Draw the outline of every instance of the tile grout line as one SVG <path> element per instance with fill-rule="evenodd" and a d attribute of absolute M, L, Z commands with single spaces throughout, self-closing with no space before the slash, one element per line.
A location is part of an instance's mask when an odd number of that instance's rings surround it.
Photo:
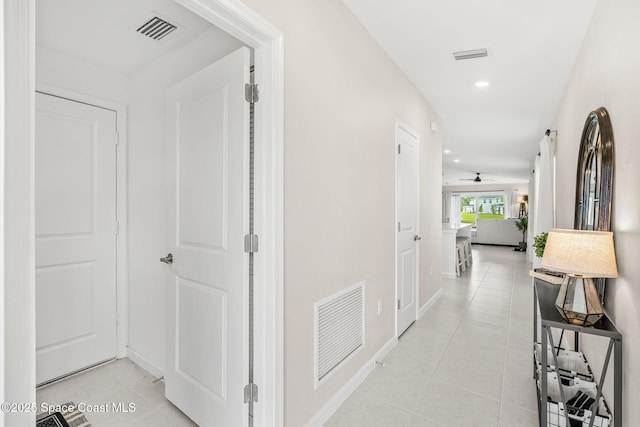
<path fill-rule="evenodd" d="M 505 383 L 507 366 L 508 346 L 509 333 L 511 329 L 511 311 L 513 306 L 513 302 L 514 294 L 513 289 L 515 285 L 516 269 L 514 265 L 514 270 L 512 278 L 511 289 L 511 297 L 509 303 L 509 314 L 507 326 L 507 345 L 505 345 L 504 354 L 503 372 L 502 387 L 501 392 L 499 413 L 498 420 L 498 426 L 500 426 L 503 414 L 504 398 Z"/>
<path fill-rule="evenodd" d="M 529 409 L 516 404 L 508 403 L 504 402 L 504 388 L 506 379 L 507 359 L 507 355 L 509 351 L 509 347 L 508 344 L 505 348 L 505 362 L 503 368 L 503 382 L 500 403 L 500 408 L 498 421 L 500 426 L 500 424 L 503 412 L 503 405 L 508 405 L 533 414 L 536 414 L 536 412 Z M 510 301 L 508 324 L 507 331 L 507 336 L 512 327 L 512 320 L 511 315 L 513 304 L 514 293 L 513 290 L 516 285 L 517 271 L 518 269 L 516 260 L 516 266 L 514 269 L 514 274 L 512 286 L 512 293 Z"/>
<path fill-rule="evenodd" d="M 460 327 L 465 314 L 469 306 L 477 294 L 478 290 L 479 290 L 481 285 L 480 285 L 475 288 L 472 298 L 467 302 L 466 307 L 462 309 L 461 316 L 456 327 L 451 335 L 450 335 L 444 350 L 440 356 L 437 363 L 434 368 L 429 377 L 432 378 L 434 374 L 440 366 L 444 356 Z"/>
<path fill-rule="evenodd" d="M 371 395 L 367 395 L 366 393 L 362 393 L 377 401 L 403 411 L 404 412 L 417 416 L 422 419 L 428 420 L 428 421 L 443 427 L 446 426 L 432 419 L 413 411 L 409 409 L 398 405 L 394 403 L 378 397 Z"/>

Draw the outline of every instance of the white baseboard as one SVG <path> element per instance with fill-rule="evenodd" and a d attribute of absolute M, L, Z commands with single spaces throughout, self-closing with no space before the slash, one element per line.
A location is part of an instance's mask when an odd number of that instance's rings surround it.
<path fill-rule="evenodd" d="M 368 361 L 364 365 L 319 411 L 305 424 L 305 427 L 319 427 L 326 423 L 344 402 L 358 387 L 376 367 L 376 361 L 383 361 L 386 357 L 397 344 L 397 338 L 393 337 Z"/>
<path fill-rule="evenodd" d="M 440 275 L 445 278 L 456 279 L 458 276 L 454 273 L 446 273 L 444 272 Z"/>
<path fill-rule="evenodd" d="M 133 362 L 141 367 L 146 370 L 154 376 L 159 378 L 164 376 L 164 370 L 160 368 L 136 351 L 129 347 L 127 347 L 127 357 Z"/>
<path fill-rule="evenodd" d="M 422 318 L 441 296 L 443 292 L 443 288 L 440 288 L 419 310 L 418 314 L 418 318 Z"/>

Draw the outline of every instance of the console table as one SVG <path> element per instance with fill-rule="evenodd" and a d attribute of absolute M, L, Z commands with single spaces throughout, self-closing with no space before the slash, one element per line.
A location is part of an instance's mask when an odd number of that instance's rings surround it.
<path fill-rule="evenodd" d="M 602 384 L 604 383 L 612 351 L 614 355 L 614 396 L 613 427 L 622 427 L 622 335 L 611 321 L 605 314 L 593 327 L 587 327 L 571 324 L 565 321 L 555 307 L 555 302 L 559 289 L 559 285 L 554 285 L 539 279 L 534 279 L 534 336 L 534 353 L 538 336 L 538 305 L 540 310 L 539 314 L 541 327 L 540 377 L 538 378 L 538 368 L 534 357 L 534 377 L 539 379 L 539 398 L 538 402 L 540 426 L 547 426 L 548 364 L 547 343 L 551 344 L 554 366 L 558 367 L 556 352 L 561 344 L 554 345 L 551 327 L 576 332 L 576 350 L 578 350 L 579 334 L 590 334 L 610 339 L 599 384 L 594 378 L 597 389 L 597 393 L 592 411 L 593 415 L 589 427 L 593 425 L 602 392 Z M 568 413 L 567 405 L 559 373 L 557 376 L 561 398 L 565 411 L 565 417 Z M 566 425 L 569 426 L 568 418 Z"/>

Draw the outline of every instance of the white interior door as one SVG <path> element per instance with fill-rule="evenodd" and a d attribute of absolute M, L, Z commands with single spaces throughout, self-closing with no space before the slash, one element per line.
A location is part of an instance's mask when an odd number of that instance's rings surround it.
<path fill-rule="evenodd" d="M 419 137 L 415 132 L 402 123 L 397 123 L 396 127 L 397 157 L 397 170 L 396 183 L 398 228 L 397 233 L 397 304 L 397 333 L 399 337 L 416 319 L 417 312 L 418 250 L 420 237 L 418 228 L 419 208 Z"/>
<path fill-rule="evenodd" d="M 243 240 L 248 228 L 249 105 L 244 99 L 244 84 L 249 81 L 249 49 L 242 48 L 169 88 L 167 105 L 169 214 L 169 243 L 173 259 L 168 297 L 168 349 L 166 375 L 166 397 L 201 426 L 245 426 L 247 418 L 243 390 L 248 378 L 247 260 Z"/>
<path fill-rule="evenodd" d="M 37 92 L 36 98 L 35 173 L 36 327 L 36 382 L 41 383 L 115 357 L 116 347 L 116 113 L 113 111 Z"/>

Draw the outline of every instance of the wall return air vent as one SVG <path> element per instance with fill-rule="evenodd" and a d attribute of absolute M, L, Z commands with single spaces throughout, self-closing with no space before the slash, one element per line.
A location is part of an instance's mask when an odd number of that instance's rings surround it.
<path fill-rule="evenodd" d="M 488 56 L 488 52 L 486 48 L 479 48 L 481 49 L 476 49 L 460 51 L 453 52 L 453 56 L 455 60 L 462 60 L 478 58 L 486 57 Z"/>
<path fill-rule="evenodd" d="M 155 40 L 160 40 L 162 39 L 177 29 L 177 26 L 157 16 L 154 16 L 136 30 L 139 33 Z"/>
<path fill-rule="evenodd" d="M 336 370 L 345 363 L 353 354 L 364 346 L 365 331 L 364 314 L 364 304 L 365 292 L 364 281 L 315 303 L 316 344 L 315 349 L 315 383 L 316 389 Z"/>

